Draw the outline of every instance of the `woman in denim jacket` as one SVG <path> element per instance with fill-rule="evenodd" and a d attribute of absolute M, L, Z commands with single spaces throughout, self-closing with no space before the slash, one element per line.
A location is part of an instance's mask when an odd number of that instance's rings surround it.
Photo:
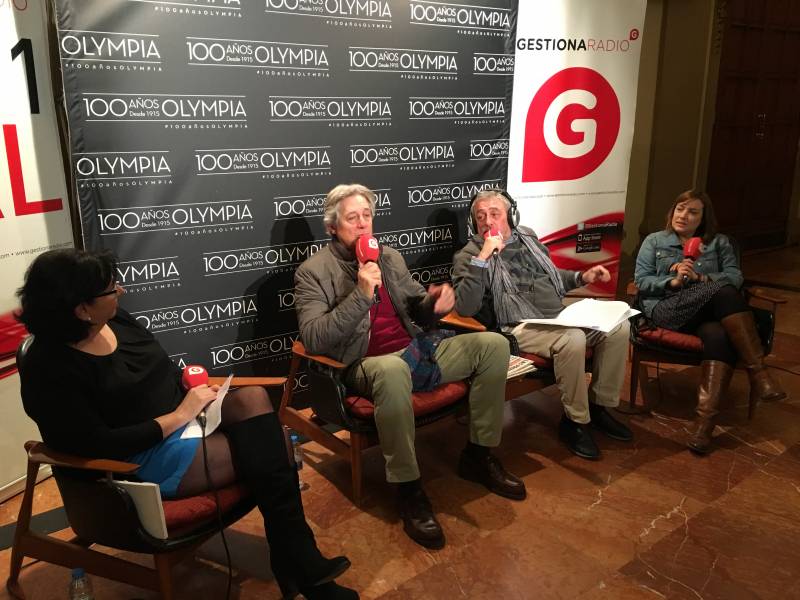
<path fill-rule="evenodd" d="M 751 392 L 761 400 L 778 400 L 787 396 L 768 373 L 763 362 L 763 352 L 751 312 L 739 290 L 743 280 L 736 253 L 727 236 L 718 233 L 712 205 L 708 195 L 695 189 L 679 194 L 668 211 L 665 230 L 651 234 L 645 238 L 637 257 L 634 279 L 639 289 L 643 311 L 656 326 L 699 336 L 703 342 L 702 379 L 698 390 L 697 417 L 688 443 L 689 449 L 704 455 L 711 451 L 711 436 L 721 397 L 726 391 L 738 358 L 744 362 L 750 379 Z M 696 260 L 684 257 L 684 246 L 693 237 L 703 238 L 702 252 Z"/>

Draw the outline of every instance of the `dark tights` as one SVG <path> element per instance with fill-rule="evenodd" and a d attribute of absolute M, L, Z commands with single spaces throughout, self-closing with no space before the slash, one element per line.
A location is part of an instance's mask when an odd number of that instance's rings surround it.
<path fill-rule="evenodd" d="M 719 290 L 688 323 L 681 327 L 680 332 L 697 335 L 703 342 L 703 359 L 722 361 L 734 367 L 738 359 L 738 356 L 726 333 L 724 328 L 720 322 L 723 318 L 733 314 L 745 312 L 750 310 L 740 292 L 733 285 L 726 285 Z"/>
<path fill-rule="evenodd" d="M 273 407 L 264 388 L 253 386 L 249 386 L 230 391 L 222 404 L 222 423 L 219 429 L 206 437 L 209 471 L 214 487 L 219 488 L 228 486 L 237 480 L 228 440 L 224 433 L 226 426 L 265 413 L 273 412 Z M 207 491 L 209 487 L 205 472 L 202 443 L 200 444 L 192 462 L 182 478 L 177 490 L 176 497 L 183 497 L 195 495 Z"/>

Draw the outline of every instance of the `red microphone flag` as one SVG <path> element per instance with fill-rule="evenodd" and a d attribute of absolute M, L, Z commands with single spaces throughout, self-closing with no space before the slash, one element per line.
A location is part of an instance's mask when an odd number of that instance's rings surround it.
<path fill-rule="evenodd" d="M 209 378 L 208 373 L 204 367 L 197 365 L 188 365 L 183 369 L 182 380 L 182 385 L 185 390 L 189 390 L 200 385 L 208 384 Z"/>
<path fill-rule="evenodd" d="M 702 238 L 698 237 L 691 237 L 686 243 L 684 247 L 683 254 L 685 259 L 689 259 L 693 261 L 696 261 L 702 253 Z"/>
<path fill-rule="evenodd" d="M 380 256 L 380 247 L 376 238 L 371 235 L 362 235 L 356 240 L 355 251 L 357 259 L 360 264 L 364 264 L 368 262 L 375 262 L 377 263 Z"/>

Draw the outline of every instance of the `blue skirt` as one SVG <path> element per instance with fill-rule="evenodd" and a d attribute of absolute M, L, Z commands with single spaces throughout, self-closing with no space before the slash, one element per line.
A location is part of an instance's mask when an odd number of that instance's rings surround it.
<path fill-rule="evenodd" d="M 170 498 L 175 496 L 181 479 L 191 463 L 196 453 L 200 438 L 180 439 L 186 426 L 183 426 L 164 439 L 155 446 L 138 454 L 129 457 L 125 460 L 141 465 L 135 474 L 143 481 L 159 484 L 161 497 Z"/>

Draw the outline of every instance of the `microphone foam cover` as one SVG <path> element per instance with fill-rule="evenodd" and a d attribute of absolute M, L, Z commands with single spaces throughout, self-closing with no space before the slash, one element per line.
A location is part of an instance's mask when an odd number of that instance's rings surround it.
<path fill-rule="evenodd" d="M 200 385 L 207 384 L 209 380 L 209 376 L 207 371 L 204 367 L 197 365 L 187 365 L 184 369 L 182 375 L 182 385 L 185 390 L 189 390 Z"/>
<path fill-rule="evenodd" d="M 381 251 L 377 239 L 371 235 L 361 235 L 356 241 L 355 252 L 358 262 L 362 264 L 369 262 L 378 262 Z"/>
<path fill-rule="evenodd" d="M 686 242 L 683 253 L 685 258 L 688 258 L 692 260 L 696 260 L 702 253 L 702 238 L 698 237 L 692 237 Z"/>

